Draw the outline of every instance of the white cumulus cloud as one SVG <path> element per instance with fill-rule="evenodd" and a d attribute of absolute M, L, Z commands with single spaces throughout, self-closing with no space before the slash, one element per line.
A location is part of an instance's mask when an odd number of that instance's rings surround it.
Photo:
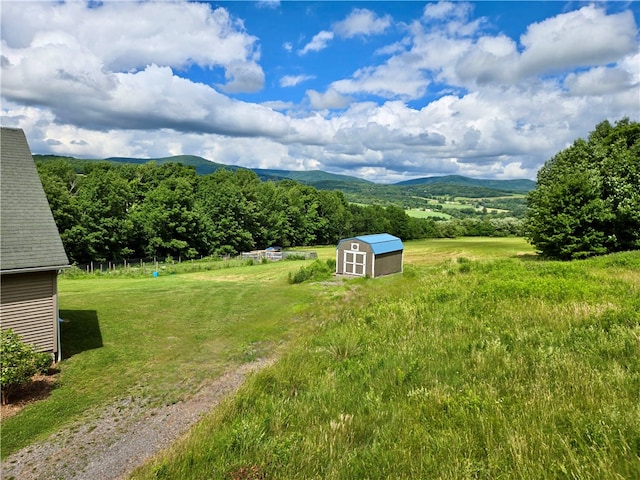
<path fill-rule="evenodd" d="M 313 37 L 311 41 L 305 45 L 302 49 L 298 50 L 300 55 L 304 55 L 310 52 L 324 50 L 332 39 L 333 40 L 334 36 L 333 32 L 329 31 L 321 31 Z"/>
<path fill-rule="evenodd" d="M 315 78 L 315 76 L 311 75 L 286 75 L 281 78 L 279 83 L 281 87 L 292 87 L 297 85 L 305 81 Z"/>
<path fill-rule="evenodd" d="M 11 63 L 13 69 L 3 72 L 3 77 L 21 74 L 22 58 L 36 58 L 43 50 L 61 71 L 70 71 L 78 68 L 74 64 L 92 59 L 92 75 L 97 76 L 117 72 L 135 72 L 153 64 L 166 66 L 179 70 L 194 64 L 206 68 L 223 68 L 234 92 L 244 87 L 252 92 L 262 87 L 264 76 L 259 65 L 260 52 L 256 46 L 257 38 L 246 33 L 241 21 L 233 19 L 225 8 L 212 9 L 207 5 L 195 3 L 157 2 L 110 2 L 91 9 L 81 2 L 54 3 L 36 2 L 2 2 L 2 29 L 3 53 Z M 69 55 L 70 49 L 77 49 L 80 57 Z M 41 77 L 41 82 L 46 83 L 47 77 Z M 12 54 L 6 55 L 5 49 Z"/>
<path fill-rule="evenodd" d="M 329 89 L 324 93 L 320 93 L 314 90 L 307 90 L 306 93 L 312 108 L 321 110 L 328 109 L 340 109 L 345 107 L 350 103 L 350 99 L 333 89 Z"/>
<path fill-rule="evenodd" d="M 360 35 L 365 36 L 379 34 L 383 33 L 391 24 L 391 18 L 388 14 L 379 18 L 372 10 L 356 8 L 343 20 L 333 25 L 333 30 L 339 37 L 350 38 Z"/>
<path fill-rule="evenodd" d="M 226 9 L 190 2 L 107 2 L 88 8 L 84 2 L 2 2 L 1 26 L 2 124 L 26 129 L 33 152 L 103 158 L 110 156 L 160 157 L 185 152 L 225 163 L 261 168 L 320 169 L 386 181 L 448 173 L 501 178 L 534 177 L 541 164 L 606 118 L 614 121 L 626 115 L 637 121 L 640 114 L 640 55 L 638 51 L 638 29 L 632 12 L 627 7 L 586 6 L 530 24 L 519 37 L 500 30 L 486 18 L 473 18 L 474 4 L 460 2 L 428 3 L 413 20 L 402 24 L 376 12 L 375 3 L 369 9 L 357 8 L 319 33 L 297 53 L 319 51 L 338 39 L 362 38 L 366 41 L 340 42 L 343 47 L 366 45 L 372 35 L 390 35 L 377 38 L 370 58 L 360 57 L 357 65 L 329 79 L 314 69 L 314 58 L 284 54 L 300 64 L 263 66 L 260 40 Z M 281 53 L 295 50 L 282 36 L 264 46 Z M 260 9 L 260 15 L 281 15 L 285 4 L 275 9 Z M 259 97 L 253 93 L 267 85 L 276 93 Z M 295 89 L 313 78 L 315 89 Z M 189 77 L 191 68 L 201 75 Z"/>
<path fill-rule="evenodd" d="M 633 78 L 632 73 L 620 68 L 596 67 L 585 72 L 579 73 L 572 73 L 567 76 L 564 83 L 571 95 L 587 96 L 598 95 L 604 95 L 625 90 L 625 89 L 638 88 L 638 84 Z M 640 93 L 638 96 L 638 105 L 640 109 Z"/>
<path fill-rule="evenodd" d="M 335 36 L 343 38 L 352 38 L 358 36 L 367 36 L 381 34 L 390 27 L 392 21 L 391 17 L 387 15 L 380 17 L 370 10 L 366 9 L 355 8 L 345 19 L 333 24 L 331 30 L 323 30 L 316 34 L 298 53 L 304 55 L 310 52 L 316 52 L 327 48 Z"/>
<path fill-rule="evenodd" d="M 616 14 L 607 14 L 604 9 L 593 6 L 587 6 L 576 11 L 568 12 L 535 24 L 530 25 L 527 31 L 520 40 L 525 49 L 522 54 L 520 68 L 523 75 L 533 75 L 575 67 L 599 65 L 614 61 L 627 54 L 637 51 L 637 27 L 632 13 L 628 11 Z"/>

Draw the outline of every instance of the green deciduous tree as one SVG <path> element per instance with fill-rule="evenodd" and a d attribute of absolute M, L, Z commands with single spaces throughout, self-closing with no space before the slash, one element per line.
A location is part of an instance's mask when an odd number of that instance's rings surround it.
<path fill-rule="evenodd" d="M 177 257 L 192 258 L 199 254 L 204 249 L 203 236 L 204 227 L 198 211 L 195 207 L 195 196 L 197 181 L 195 170 L 184 170 L 179 174 L 162 179 L 154 189 L 149 190 L 141 204 L 137 205 L 130 216 L 135 229 L 139 244 L 142 248 L 142 253 L 147 256 L 165 256 L 169 255 Z"/>
<path fill-rule="evenodd" d="M 234 178 L 233 173 L 225 170 L 219 170 L 213 174 L 205 176 L 200 180 L 197 196 L 196 207 L 204 221 L 206 237 L 209 253 L 216 254 L 231 254 L 252 249 L 254 244 L 252 236 L 246 225 L 253 213 L 251 208 Z"/>
<path fill-rule="evenodd" d="M 570 147 L 560 152 L 547 162 L 539 171 L 537 187 L 527 197 L 528 211 L 524 226 L 527 238 L 543 255 L 560 259 L 574 259 L 613 252 L 640 248 L 640 124 L 631 122 L 625 119 L 612 126 L 606 121 L 598 125 L 587 140 L 579 139 Z"/>
<path fill-rule="evenodd" d="M 325 227 L 317 231 L 317 243 L 322 244 L 336 244 L 340 239 L 345 237 L 350 230 L 352 221 L 348 203 L 343 193 L 338 191 L 318 190 L 318 197 L 319 204 L 318 209 L 318 214 L 325 219 Z"/>
<path fill-rule="evenodd" d="M 79 212 L 75 197 L 77 194 L 78 186 L 80 179 L 78 175 L 67 161 L 61 159 L 55 161 L 37 164 L 38 172 L 58 229 L 61 234 L 74 226 Z"/>
<path fill-rule="evenodd" d="M 317 243 L 319 234 L 327 225 L 327 219 L 321 215 L 320 208 L 320 201 L 318 192 L 315 188 L 293 182 L 282 182 L 283 185 L 288 185 L 287 192 L 288 207 L 287 214 L 288 222 L 291 227 L 291 236 L 289 240 L 291 246 L 295 246 L 312 245 Z"/>
<path fill-rule="evenodd" d="M 379 205 L 370 205 L 364 206 L 351 204 L 350 209 L 352 216 L 352 227 L 353 235 L 362 235 L 380 233 L 385 232 L 390 233 L 391 225 L 385 213 L 385 208 Z"/>
<path fill-rule="evenodd" d="M 37 162 L 38 172 L 55 221 L 67 254 L 72 262 L 82 261 L 90 256 L 86 243 L 87 231 L 81 224 L 81 209 L 77 196 L 83 177 L 77 174 L 68 160 L 61 159 L 50 162 Z"/>
<path fill-rule="evenodd" d="M 133 252 L 129 246 L 133 226 L 128 216 L 129 209 L 134 198 L 129 184 L 119 173 L 117 168 L 105 162 L 96 164 L 87 175 L 82 178 L 76 199 L 79 215 L 77 223 L 70 231 L 68 235 L 73 244 L 71 249 L 74 253 L 73 258 L 81 263 L 93 260 L 101 261 L 126 258 Z"/>
<path fill-rule="evenodd" d="M 258 193 L 259 217 L 258 221 L 260 226 L 259 230 L 254 235 L 254 239 L 257 247 L 263 248 L 271 246 L 280 246 L 285 247 L 291 245 L 292 230 L 288 216 L 288 199 L 285 188 L 274 182 L 269 181 L 261 183 Z"/>
<path fill-rule="evenodd" d="M 262 249 L 274 245 L 285 247 L 319 244 L 335 244 L 342 238 L 363 234 L 389 232 L 406 240 L 440 235 L 434 220 L 409 217 L 402 207 L 374 205 L 366 206 L 349 204 L 343 192 L 322 190 L 290 180 L 262 182 L 255 172 L 245 169 L 234 171 L 221 169 L 210 175 L 198 176 L 194 168 L 175 163 L 120 164 L 109 162 L 74 162 L 61 158 L 38 163 L 38 169 L 67 253 L 73 262 L 80 263 L 157 256 L 192 258 L 198 255 L 213 254 L 234 254 L 256 248 Z"/>

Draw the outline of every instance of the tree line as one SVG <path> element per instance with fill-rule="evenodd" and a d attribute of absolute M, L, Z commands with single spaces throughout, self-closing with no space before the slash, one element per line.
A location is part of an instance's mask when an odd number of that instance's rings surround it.
<path fill-rule="evenodd" d="M 222 169 L 204 176 L 198 175 L 193 167 L 175 163 L 158 165 L 152 162 L 142 165 L 89 162 L 74 165 L 65 159 L 37 163 L 37 167 L 66 251 L 72 262 L 106 261 L 133 258 L 179 256 L 185 259 L 211 255 L 226 255 L 273 246 L 289 247 L 320 244 L 335 244 L 342 238 L 365 234 L 387 232 L 406 240 L 438 235 L 434 220 L 410 218 L 401 207 L 349 204 L 341 192 L 321 190 L 290 180 L 262 182 L 253 171 L 243 169 L 233 172 Z"/>
<path fill-rule="evenodd" d="M 536 189 L 529 193 L 527 200 L 528 209 L 524 225 L 526 237 L 544 256 L 567 260 L 611 253 L 620 251 L 640 249 L 640 123 L 625 118 L 612 125 L 607 120 L 599 123 L 586 139 L 579 139 L 547 161 L 538 173 Z"/>
<path fill-rule="evenodd" d="M 487 216 L 440 221 L 409 217 L 401 206 L 364 205 L 349 203 L 341 191 L 322 190 L 290 180 L 263 181 L 251 170 L 218 170 L 211 174 L 199 175 L 193 167 L 175 163 L 158 165 L 153 162 L 140 165 L 90 161 L 78 162 L 62 158 L 36 162 L 40 176 L 65 248 L 71 261 L 77 263 L 169 256 L 187 259 L 211 255 L 229 255 L 275 245 L 283 247 L 336 244 L 342 238 L 366 234 L 386 232 L 405 240 L 443 237 L 524 235 L 543 254 L 551 258 L 569 259 L 640 248 L 640 123 L 624 119 L 612 126 L 607 120 L 599 124 L 586 140 L 581 138 L 546 162 L 538 174 L 537 187 L 528 194 L 525 220 Z"/>

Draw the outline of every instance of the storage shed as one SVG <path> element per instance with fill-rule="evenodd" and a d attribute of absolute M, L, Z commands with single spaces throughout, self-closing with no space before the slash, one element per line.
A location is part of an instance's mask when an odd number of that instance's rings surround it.
<path fill-rule="evenodd" d="M 59 330 L 57 296 L 57 271 L 70 266 L 24 133 L 21 129 L 0 128 L 0 329 L 10 328 L 26 342 L 35 346 L 39 351 L 50 352 L 58 359 L 59 351 Z"/>
<path fill-rule="evenodd" d="M 338 243 L 336 255 L 336 275 L 348 275 L 378 277 L 403 271 L 403 244 L 399 238 L 384 232 L 383 234 L 366 235 L 343 239 Z"/>

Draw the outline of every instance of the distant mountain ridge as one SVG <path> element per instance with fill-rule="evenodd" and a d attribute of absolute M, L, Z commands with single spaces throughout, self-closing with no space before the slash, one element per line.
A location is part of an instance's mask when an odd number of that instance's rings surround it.
<path fill-rule="evenodd" d="M 528 192 L 535 188 L 536 182 L 528 179 L 514 179 L 506 180 L 484 179 L 478 179 L 457 175 L 445 175 L 447 176 L 426 177 L 402 181 L 394 184 L 400 186 L 427 185 L 440 184 L 447 184 L 471 186 L 490 188 L 506 191 L 521 192 Z"/>
<path fill-rule="evenodd" d="M 111 157 L 104 159 L 104 161 L 121 163 L 144 164 L 152 161 L 160 165 L 173 162 L 194 167 L 197 173 L 204 175 L 212 173 L 221 168 L 233 171 L 240 169 L 248 169 L 254 171 L 262 180 L 279 180 L 290 179 L 301 183 L 314 184 L 325 182 L 341 181 L 372 184 L 373 182 L 356 177 L 346 175 L 334 174 L 318 170 L 304 171 L 272 169 L 250 168 L 233 165 L 222 164 L 208 160 L 198 156 L 188 155 L 180 155 L 178 156 L 166 157 L 151 159 L 144 159 L 124 157 Z"/>
<path fill-rule="evenodd" d="M 120 163 L 141 164 L 152 162 L 154 162 L 159 165 L 170 163 L 181 163 L 184 165 L 194 167 L 197 173 L 204 175 L 212 173 L 221 168 L 224 168 L 230 170 L 236 170 L 242 167 L 230 166 L 211 161 L 201 157 L 192 155 L 180 155 L 174 156 L 149 159 L 144 159 L 128 157 L 110 157 L 101 161 Z M 94 160 L 98 161 L 102 160 Z"/>
<path fill-rule="evenodd" d="M 326 182 L 349 182 L 369 184 L 373 184 L 374 182 L 352 176 L 328 173 L 320 170 L 304 171 L 281 170 L 269 169 L 262 169 L 254 168 L 252 169 L 260 178 L 274 178 L 274 177 L 293 180 L 301 183 L 318 184 Z"/>
<path fill-rule="evenodd" d="M 33 158 L 37 161 L 52 161 L 58 159 L 95 162 L 103 161 L 116 163 L 143 164 L 150 162 L 154 162 L 160 165 L 167 163 L 181 163 L 187 166 L 192 166 L 198 174 L 204 175 L 212 173 L 221 168 L 233 171 L 244 169 L 252 170 L 263 180 L 281 180 L 288 179 L 313 186 L 320 189 L 349 190 L 354 187 L 401 187 L 438 186 L 440 190 L 447 185 L 494 190 L 498 192 L 513 193 L 527 193 L 535 188 L 535 182 L 527 179 L 505 180 L 478 179 L 457 175 L 436 176 L 426 177 L 403 181 L 393 184 L 379 184 L 357 177 L 346 175 L 328 173 L 320 170 L 306 171 L 249 168 L 218 163 L 198 156 L 190 155 L 182 155 L 149 159 L 126 157 L 111 157 L 104 159 L 80 159 L 68 156 L 44 155 L 35 154 Z"/>

